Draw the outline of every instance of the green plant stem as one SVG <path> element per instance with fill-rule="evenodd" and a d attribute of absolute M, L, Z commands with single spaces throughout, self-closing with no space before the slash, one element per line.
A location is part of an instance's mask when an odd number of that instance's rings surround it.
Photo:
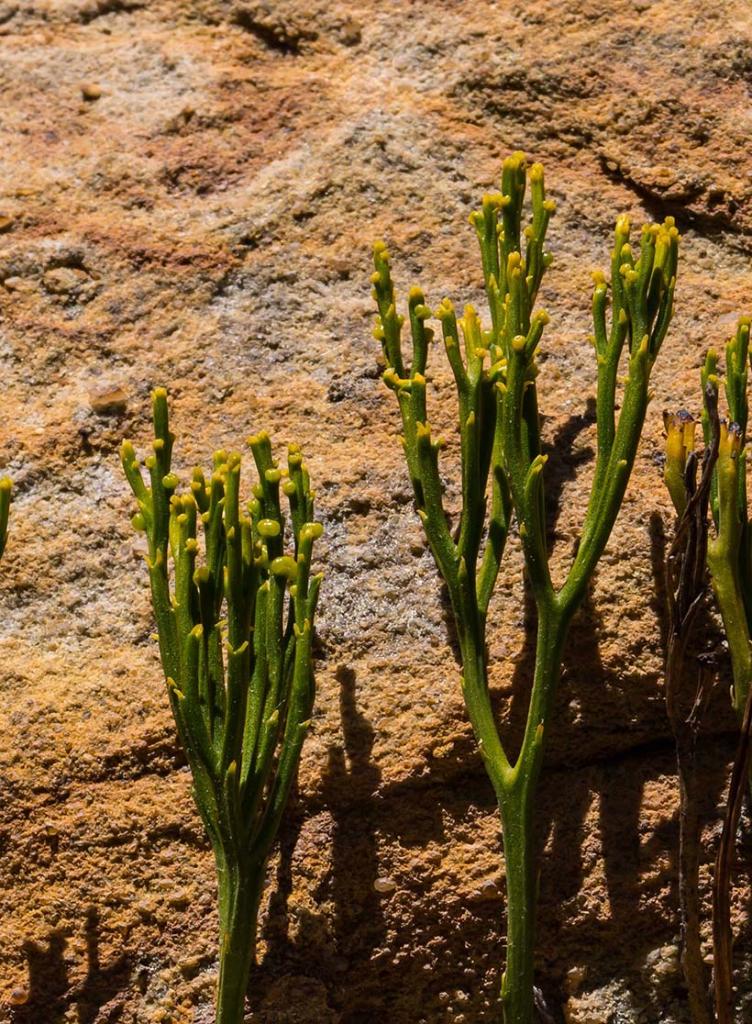
<path fill-rule="evenodd" d="M 484 638 L 471 634 L 461 638 L 461 645 L 463 672 L 461 682 L 465 704 L 481 755 L 499 802 L 511 783 L 512 769 L 499 739 L 489 692 Z"/>
<path fill-rule="evenodd" d="M 254 961 L 259 908 L 264 882 L 265 864 L 218 866 L 219 915 L 220 919 L 220 955 L 216 1024 L 236 1024 L 243 1019 L 245 997 L 250 969 Z"/>
<path fill-rule="evenodd" d="M 732 663 L 733 691 L 733 706 L 740 717 L 743 713 L 752 678 L 752 655 L 743 598 L 734 564 L 730 559 L 724 543 L 718 539 L 709 543 L 707 558 L 713 588 L 721 613 Z"/>
<path fill-rule="evenodd" d="M 539 618 L 534 679 L 527 725 L 518 759 L 499 798 L 504 844 L 507 896 L 507 943 L 506 966 L 501 983 L 501 999 L 505 1024 L 533 1024 L 533 981 L 536 904 L 536 860 L 535 797 L 543 761 L 545 733 L 550 721 L 560 672 L 562 649 L 567 635 L 570 616 L 558 610 L 546 610 Z"/>
<path fill-rule="evenodd" d="M 549 603 L 539 616 L 534 677 L 527 724 L 516 764 L 511 766 L 501 746 L 490 703 L 484 643 L 479 644 L 472 630 L 462 637 L 463 689 L 467 709 L 485 765 L 496 792 L 503 832 L 507 903 L 507 942 L 506 965 L 501 987 L 501 998 L 505 1024 L 533 1024 L 533 976 L 536 896 L 535 831 L 534 807 L 537 785 L 543 762 L 545 732 L 551 719 L 563 652 L 572 612 Z"/>
<path fill-rule="evenodd" d="M 509 794 L 500 800 L 499 805 L 503 833 L 506 883 L 507 939 L 506 963 L 501 982 L 501 1000 L 504 1024 L 532 1024 L 534 1005 L 533 1001 L 536 883 L 535 871 L 534 824 L 532 789 L 528 785 L 518 793 Z"/>

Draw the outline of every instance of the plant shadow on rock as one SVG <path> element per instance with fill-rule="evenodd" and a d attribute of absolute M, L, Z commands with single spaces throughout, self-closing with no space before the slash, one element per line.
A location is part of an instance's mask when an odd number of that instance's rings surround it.
<path fill-rule="evenodd" d="M 290 815 L 280 834 L 281 847 L 276 891 L 271 900 L 264 934 L 268 954 L 256 970 L 261 987 L 268 987 L 270 969 L 276 976 L 300 973 L 322 979 L 330 996 L 344 985 L 349 963 L 383 943 L 385 929 L 379 898 L 373 887 L 378 875 L 378 858 L 376 846 L 376 826 L 371 815 L 356 815 L 347 795 L 354 790 L 358 801 L 375 799 L 382 775 L 370 758 L 375 734 L 369 722 L 358 710 L 355 698 L 356 678 L 352 668 L 341 664 L 335 672 L 339 684 L 343 747 L 331 747 L 317 803 L 331 809 L 334 821 L 331 843 L 331 870 L 325 886 L 334 905 L 333 931 L 334 949 L 326 939 L 326 929 L 317 920 L 299 922 L 295 939 L 289 937 L 291 922 L 288 905 L 293 889 L 293 857 L 304 819 L 301 813 Z"/>
<path fill-rule="evenodd" d="M 87 951 L 87 971 L 85 979 L 76 992 L 77 1002 L 78 1024 L 92 1024 L 100 1018 L 100 1011 L 108 1003 L 127 985 L 131 972 L 131 964 L 127 954 L 122 954 L 106 967 L 101 966 L 99 955 L 99 914 L 95 906 L 87 909 L 85 934 Z M 122 1013 L 122 1007 L 114 1006 L 105 1020 L 113 1022 L 119 1019 Z"/>
<path fill-rule="evenodd" d="M 126 988 L 131 974 L 131 964 L 127 954 L 121 954 L 109 966 L 102 967 L 99 957 L 99 939 L 100 921 L 98 909 L 90 905 L 86 912 L 84 931 L 86 945 L 87 967 L 84 980 L 71 989 L 64 954 L 67 943 L 67 934 L 59 928 L 50 933 L 46 947 L 31 941 L 24 942 L 23 951 L 28 963 L 29 977 L 29 994 L 25 1004 L 14 1009 L 12 1019 L 15 1024 L 38 1024 L 42 1019 L 48 1024 L 58 1024 L 67 1018 L 66 1010 L 75 1004 L 77 1024 L 94 1024 L 95 1019 L 112 1024 L 121 1017 L 123 1007 L 113 1004 L 106 1017 L 101 1016 L 102 1009 Z"/>
<path fill-rule="evenodd" d="M 69 985 L 67 968 L 64 958 L 64 952 L 67 945 L 67 937 L 64 931 L 56 929 L 49 934 L 46 947 L 28 940 L 23 943 L 22 950 L 27 960 L 29 976 L 28 998 L 25 1004 L 14 1009 L 12 1018 L 15 1024 L 36 1024 L 41 1012 L 51 1024 L 57 1024 L 62 1021 L 68 1001 L 67 996 Z"/>
<path fill-rule="evenodd" d="M 351 785 L 377 808 L 381 802 L 377 797 L 381 780 L 381 772 L 372 760 L 375 732 L 369 721 L 359 711 L 356 700 L 356 675 L 349 666 L 340 665 L 335 676 L 340 686 L 340 707 L 344 746 L 330 749 L 325 785 L 335 817 L 330 885 L 334 908 L 334 931 L 336 948 L 343 970 L 337 1000 L 340 1007 L 347 1007 L 340 1018 L 341 1024 L 357 1019 L 358 1008 L 351 999 L 342 999 L 339 993 L 351 988 L 351 974 L 353 967 L 360 972 L 372 951 L 380 948 L 386 938 L 386 925 L 380 898 L 373 888 L 379 874 L 377 832 L 382 824 L 372 812 L 355 821 L 349 808 L 341 805 L 342 796 Z M 366 1002 L 370 1002 L 371 980 L 366 980 Z M 374 1011 L 381 994 L 376 990 Z M 365 979 L 360 977 L 359 989 Z"/>
<path fill-rule="evenodd" d="M 331 748 L 319 802 L 332 813 L 331 868 L 316 897 L 334 904 L 330 933 L 316 921 L 299 928 L 294 942 L 289 939 L 289 919 L 285 907 L 292 888 L 290 864 L 302 821 L 289 822 L 283 832 L 278 894 L 273 900 L 265 935 L 269 944 L 266 958 L 257 971 L 265 975 L 261 985 L 269 986 L 268 970 L 277 977 L 300 973 L 321 980 L 326 988 L 331 1019 L 340 1024 L 374 1024 L 406 1012 L 391 1003 L 397 999 L 416 1006 L 415 991 L 425 988 L 428 979 L 422 963 L 409 956 L 395 961 L 387 937 L 387 922 L 383 907 L 384 899 L 374 885 L 385 871 L 379 862 L 379 836 L 397 839 L 402 850 L 418 849 L 443 837 L 440 801 L 425 797 L 425 787 L 410 780 L 381 788 L 382 774 L 371 758 L 376 731 L 357 707 L 355 673 L 348 665 L 340 665 L 335 674 L 339 684 L 343 746 Z M 406 930 L 421 925 L 436 934 L 436 923 L 411 921 L 391 921 L 392 929 Z"/>

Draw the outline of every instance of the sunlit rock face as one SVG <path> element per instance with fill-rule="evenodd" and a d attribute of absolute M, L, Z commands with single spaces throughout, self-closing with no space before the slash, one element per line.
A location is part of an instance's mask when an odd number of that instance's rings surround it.
<path fill-rule="evenodd" d="M 751 302 L 749 150 L 752 16 L 747 4 L 545 2 L 507 3 L 234 3 L 215 0 L 0 2 L 2 109 L 0 179 L 0 468 L 16 482 L 10 536 L 0 569 L 0 1020 L 210 1024 L 217 939 L 213 869 L 164 692 L 142 556 L 128 519 L 134 509 L 116 454 L 123 436 L 147 444 L 150 389 L 169 387 L 182 476 L 217 447 L 233 448 L 261 429 L 305 447 L 326 532 L 317 553 L 326 575 L 319 616 L 317 706 L 295 798 L 269 871 L 253 992 L 254 1024 L 481 1024 L 495 1020 L 503 937 L 504 874 L 495 801 L 466 722 L 445 606 L 412 504 L 393 397 L 382 386 L 369 285 L 371 240 L 387 241 L 400 294 L 419 282 L 433 308 L 446 296 L 484 308 L 475 237 L 466 217 L 496 182 L 503 155 L 520 148 L 542 162 L 557 210 L 547 234 L 554 259 L 538 297 L 551 316 L 541 354 L 539 384 L 551 511 L 554 577 L 563 580 L 582 520 L 595 454 L 590 270 L 607 265 L 615 216 L 627 212 L 635 224 L 674 215 L 684 237 L 675 318 L 652 375 L 654 393 L 632 481 L 587 602 L 573 623 L 540 795 L 541 874 L 537 976 L 548 1006 L 571 1024 L 685 1024 L 677 960 L 677 788 L 662 695 L 661 558 L 673 521 L 662 479 L 662 408 L 699 410 L 698 373 L 707 345 L 722 344 Z M 518 544 L 513 538 L 492 606 L 488 642 L 499 715 L 514 748 L 532 664 Z M 702 888 L 706 905 L 735 725 L 728 703 L 729 667 L 719 631 L 710 620 L 703 641 L 719 679 L 700 756 L 705 787 Z M 446 435 L 447 506 L 458 508 L 452 379 L 439 349 L 433 351 L 433 427 Z M 740 867 L 734 892 L 740 1022 L 750 1014 L 749 878 Z"/>

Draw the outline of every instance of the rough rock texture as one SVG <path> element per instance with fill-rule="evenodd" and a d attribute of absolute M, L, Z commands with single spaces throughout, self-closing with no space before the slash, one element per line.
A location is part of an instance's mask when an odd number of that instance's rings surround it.
<path fill-rule="evenodd" d="M 266 425 L 278 441 L 304 442 L 326 527 L 316 725 L 305 749 L 298 795 L 270 870 L 259 966 L 252 981 L 257 1024 L 477 1024 L 492 1021 L 502 946 L 503 874 L 494 801 L 466 724 L 436 576 L 411 506 L 394 402 L 379 381 L 368 286 L 370 240 L 388 239 L 400 285 L 423 282 L 430 301 L 479 299 L 478 262 L 466 215 L 496 179 L 503 154 L 520 147 L 544 162 L 559 209 L 549 234 L 556 259 L 541 296 L 551 316 L 540 379 L 551 487 L 559 497 L 555 557 L 559 579 L 575 540 L 592 468 L 593 357 L 588 342 L 591 267 L 605 265 L 614 215 L 676 216 L 685 236 L 676 317 L 654 375 L 655 396 L 631 487 L 587 607 L 574 623 L 541 795 L 540 983 L 554 1012 L 571 1024 L 683 1024 L 676 947 L 676 787 L 661 691 L 662 646 L 655 573 L 670 515 L 660 478 L 662 407 L 698 406 L 697 371 L 707 345 L 724 341 L 737 313 L 752 308 L 751 13 L 746 0 L 715 4 L 685 0 L 472 2 L 152 0 L 1 0 L 0 5 L 0 351 L 3 409 L 0 452 L 17 485 L 9 547 L 1 567 L 0 844 L 0 1021 L 210 1023 L 217 934 L 211 865 L 163 691 L 139 543 L 128 524 L 131 502 L 116 459 L 121 438 L 148 439 L 148 390 L 160 382 L 170 387 L 182 469 Z M 491 641 L 499 715 L 517 728 L 530 669 L 518 556 L 513 545 L 499 589 Z M 705 894 L 736 725 L 727 708 L 728 667 L 719 636 L 708 627 L 720 681 L 703 756 L 706 769 Z M 748 857 L 742 848 L 734 904 L 743 1021 L 752 1019 Z M 451 426 L 451 387 L 438 351 L 436 422 Z"/>

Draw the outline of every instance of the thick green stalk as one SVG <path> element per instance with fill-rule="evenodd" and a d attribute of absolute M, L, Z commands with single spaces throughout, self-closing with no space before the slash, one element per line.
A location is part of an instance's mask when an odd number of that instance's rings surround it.
<path fill-rule="evenodd" d="M 508 1024 L 533 1024 L 534 1002 L 533 998 L 534 972 L 536 867 L 534 846 L 530 838 L 534 831 L 532 790 L 528 789 L 519 799 L 506 798 L 499 804 L 504 842 L 504 853 L 506 884 L 507 937 L 506 962 L 501 981 L 501 1002 L 504 1021 Z"/>
<path fill-rule="evenodd" d="M 402 419 L 404 448 L 418 512 L 430 547 L 449 593 L 461 650 L 463 695 L 481 754 L 499 802 L 507 867 L 508 950 L 502 1001 L 505 1024 L 531 1024 L 533 1009 L 533 953 L 535 908 L 534 803 L 568 628 L 610 535 L 633 466 L 648 399 L 649 375 L 671 318 L 679 238 L 672 221 L 644 228 L 636 260 L 628 244 L 629 220 L 618 220 L 612 257 L 612 327 L 606 326 L 607 286 L 604 275 L 596 275 L 593 308 L 598 374 L 598 449 L 595 476 L 578 553 L 561 591 L 554 590 L 549 569 L 543 476 L 547 456 L 541 454 L 535 355 L 549 316 L 532 310 L 549 257 L 544 248 L 546 228 L 554 207 L 545 197 L 542 167 L 528 168 L 523 153 L 504 161 L 501 192 L 484 197 L 481 209 L 470 217 L 478 237 L 491 325 L 485 330 L 471 306 L 458 321 L 451 301 L 444 299 L 436 312 L 458 395 L 462 503 L 458 528 L 449 530 L 438 460 L 444 439 L 434 439 L 428 417 L 426 363 L 432 334 L 424 323 L 431 315 L 419 288 L 410 290 L 411 363 L 402 358 L 401 335 L 404 319 L 398 312 L 385 244 L 375 244 L 372 282 L 379 315 L 374 335 L 381 341 L 386 364 L 384 381 L 397 397 Z M 513 513 L 517 522 L 528 582 L 538 610 L 536 666 L 525 732 L 517 760 L 513 764 L 504 748 L 490 700 L 485 632 L 488 611 Z M 626 345 L 629 359 L 621 413 L 615 418 L 616 384 L 620 357 Z M 521 229 L 526 178 L 530 183 L 532 213 L 528 227 Z"/>
<path fill-rule="evenodd" d="M 297 447 L 290 447 L 286 471 L 275 465 L 269 438 L 263 433 L 249 439 L 259 479 L 246 510 L 241 510 L 239 495 L 241 456 L 218 451 L 208 483 L 202 470 L 194 470 L 189 493 L 176 493 L 180 483 L 171 470 L 173 437 L 169 430 L 166 392 L 159 388 L 153 395 L 154 438 L 151 455 L 145 460 L 151 486 L 145 484 L 133 447 L 127 441 L 122 448 L 123 468 L 139 505 L 133 526 L 147 533 L 147 560 L 162 663 L 174 718 L 192 771 L 195 800 L 216 858 L 221 939 L 217 1024 L 239 1024 L 243 1021 L 244 997 L 253 956 L 265 867 L 293 783 L 314 700 L 312 656 L 313 623 L 321 578 L 310 574 L 313 544 L 323 530 L 313 519 L 313 497 L 305 464 Z M 291 508 L 288 535 L 280 501 L 282 490 Z M 287 539 L 293 554 L 285 554 Z"/>
<path fill-rule="evenodd" d="M 568 617 L 556 610 L 543 613 L 538 626 L 535 672 L 526 732 L 518 759 L 500 796 L 499 803 L 503 835 L 507 890 L 507 959 L 501 987 L 501 999 L 505 1023 L 533 1024 L 533 979 L 536 902 L 535 821 L 535 798 L 543 761 L 545 730 L 550 721 L 553 702 L 560 672 L 562 650 L 568 628 Z"/>
<path fill-rule="evenodd" d="M 265 864 L 242 866 L 237 865 L 232 869 L 218 869 L 218 883 L 220 930 L 220 969 L 218 983 L 216 1024 L 236 1024 L 243 1019 L 245 996 L 250 969 L 254 961 L 259 907 L 263 887 Z"/>

